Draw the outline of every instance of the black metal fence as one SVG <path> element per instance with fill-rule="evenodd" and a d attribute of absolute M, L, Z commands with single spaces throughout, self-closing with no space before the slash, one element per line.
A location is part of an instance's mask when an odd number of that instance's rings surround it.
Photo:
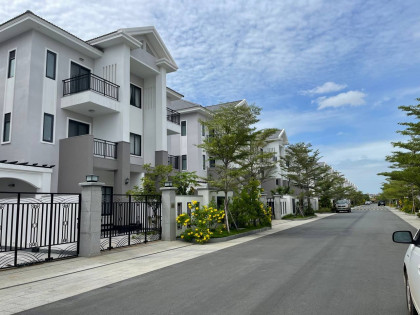
<path fill-rule="evenodd" d="M 109 81 L 90 73 L 84 75 L 78 76 L 63 80 L 63 96 L 90 90 L 116 100 L 118 100 L 119 96 L 119 86 Z"/>
<path fill-rule="evenodd" d="M 169 108 L 167 108 L 167 121 L 169 121 L 176 124 L 180 125 L 180 113 L 176 111 Z"/>
<path fill-rule="evenodd" d="M 101 239 L 101 250 L 109 249 L 137 244 L 161 239 L 162 226 L 161 223 L 161 195 L 121 195 L 111 194 L 113 195 L 104 194 L 102 204 Z"/>
<path fill-rule="evenodd" d="M 0 268 L 16 267 L 64 258 L 77 256 L 79 252 L 79 223 L 81 204 L 81 194 L 30 193 L 22 193 L 0 192 Z"/>
<path fill-rule="evenodd" d="M 100 156 L 106 158 L 111 158 L 116 159 L 117 157 L 117 143 L 104 140 L 100 139 L 94 138 L 94 155 Z"/>
<path fill-rule="evenodd" d="M 271 208 L 271 213 L 273 219 L 275 217 L 274 206 L 274 198 L 267 198 L 267 206 Z"/>

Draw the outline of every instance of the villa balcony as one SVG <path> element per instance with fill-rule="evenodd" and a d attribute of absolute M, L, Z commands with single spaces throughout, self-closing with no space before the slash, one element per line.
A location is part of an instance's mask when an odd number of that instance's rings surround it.
<path fill-rule="evenodd" d="M 167 135 L 169 135 L 180 134 L 181 130 L 180 123 L 180 113 L 179 113 L 176 111 L 169 108 L 167 108 Z"/>
<path fill-rule="evenodd" d="M 92 117 L 120 112 L 119 93 L 119 86 L 93 74 L 87 74 L 63 80 L 63 96 L 61 100 L 61 108 Z"/>

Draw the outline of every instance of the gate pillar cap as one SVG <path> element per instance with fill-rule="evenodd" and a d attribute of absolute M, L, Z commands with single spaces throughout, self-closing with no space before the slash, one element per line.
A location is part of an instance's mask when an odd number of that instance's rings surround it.
<path fill-rule="evenodd" d="M 160 190 L 163 191 L 169 191 L 174 190 L 174 191 L 178 188 L 174 187 L 161 187 Z"/>
<path fill-rule="evenodd" d="M 105 183 L 103 182 L 81 182 L 83 183 L 79 183 L 79 186 L 83 187 L 96 186 L 105 186 Z"/>

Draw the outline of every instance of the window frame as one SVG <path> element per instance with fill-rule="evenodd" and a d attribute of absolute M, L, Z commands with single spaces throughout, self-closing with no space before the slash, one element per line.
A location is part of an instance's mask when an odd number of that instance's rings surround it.
<path fill-rule="evenodd" d="M 188 170 L 187 155 L 181 155 L 181 170 L 184 171 Z M 185 158 L 185 169 L 184 166 L 184 156 Z"/>
<path fill-rule="evenodd" d="M 181 136 L 186 136 L 187 134 L 187 122 L 188 121 L 184 120 L 180 122 L 181 130 Z M 184 129 L 183 128 L 183 122 L 185 126 L 184 125 Z M 184 131 L 183 133 L 183 129 Z"/>
<path fill-rule="evenodd" d="M 3 119 L 2 138 L 2 144 L 9 143 L 11 142 L 11 127 L 12 121 L 11 112 L 10 112 L 3 114 Z M 8 134 L 8 138 L 7 140 L 5 139 L 6 133 L 6 125 L 7 127 Z M 8 115 L 8 120 L 6 123 L 6 118 Z"/>
<path fill-rule="evenodd" d="M 47 113 L 44 112 L 43 118 L 42 133 L 42 142 L 49 143 L 54 143 L 54 122 L 55 118 L 54 115 Z M 45 134 L 45 121 L 46 117 L 48 117 L 52 118 L 50 130 L 51 134 L 51 141 L 47 140 L 46 141 Z M 90 125 L 89 127 L 89 132 L 90 130 Z"/>
<path fill-rule="evenodd" d="M 202 157 L 203 157 L 202 166 L 203 170 L 206 170 L 206 155 L 203 154 Z"/>
<path fill-rule="evenodd" d="M 16 73 L 16 49 L 13 49 L 8 52 L 8 65 L 7 78 L 14 78 Z M 11 58 L 11 53 L 15 53 L 14 54 L 13 58 Z M 11 74 L 11 71 L 13 67 L 13 74 Z M 13 66 L 12 64 L 13 61 Z"/>
<path fill-rule="evenodd" d="M 142 87 L 136 85 L 132 83 L 130 83 L 130 105 L 140 109 L 142 108 L 142 98 L 143 94 L 142 91 Z M 132 88 L 139 90 L 140 95 L 139 100 L 140 103 L 138 107 L 137 105 L 132 103 L 131 95 L 132 93 Z"/>
<path fill-rule="evenodd" d="M 205 129 L 205 125 L 203 124 L 201 124 L 201 130 L 202 128 L 201 132 L 202 130 L 202 136 L 205 137 L 206 136 Z"/>
<path fill-rule="evenodd" d="M 74 121 L 80 123 L 85 124 L 89 126 L 89 133 L 88 133 L 90 136 L 92 129 L 91 123 L 68 117 L 67 118 L 67 138 L 71 138 L 69 137 L 69 133 L 70 121 Z"/>
<path fill-rule="evenodd" d="M 133 133 L 130 132 L 130 155 L 137 156 L 141 156 L 142 151 L 141 148 L 142 146 L 141 135 Z M 139 154 L 136 153 L 136 142 L 135 140 L 138 136 L 139 142 L 139 146 L 138 151 L 139 149 Z M 134 141 L 133 144 L 134 146 L 134 152 L 131 151 L 131 144 L 132 146 L 131 139 L 133 135 L 134 139 L 133 137 Z"/>
<path fill-rule="evenodd" d="M 57 68 L 57 53 L 54 52 L 48 49 L 46 51 L 46 56 L 45 63 L 46 61 L 45 70 L 45 77 L 50 78 L 48 79 L 56 80 Z M 50 77 L 48 74 L 48 57 L 49 55 L 53 55 L 54 57 L 53 75 L 53 77 Z"/>

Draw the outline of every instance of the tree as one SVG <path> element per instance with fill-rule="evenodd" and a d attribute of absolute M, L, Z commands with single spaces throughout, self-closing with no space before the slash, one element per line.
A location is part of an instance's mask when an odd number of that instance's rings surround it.
<path fill-rule="evenodd" d="M 416 105 L 402 106 L 398 108 L 407 113 L 405 114 L 414 118 L 415 121 L 409 122 L 398 123 L 406 128 L 397 132 L 409 138 L 407 141 L 392 142 L 392 145 L 400 150 L 392 152 L 393 153 L 385 158 L 388 162 L 392 163 L 391 167 L 393 171 L 380 173 L 377 175 L 382 175 L 387 177 L 391 180 L 405 183 L 408 188 L 407 195 L 409 195 L 412 202 L 412 212 L 416 212 L 415 199 L 416 194 L 420 187 L 420 104 Z M 419 97 L 416 101 L 420 101 Z"/>
<path fill-rule="evenodd" d="M 226 226 L 229 233 L 228 192 L 234 190 L 238 187 L 239 179 L 244 175 L 244 171 L 238 167 L 240 161 L 244 160 L 247 154 L 245 148 L 250 142 L 252 133 L 256 129 L 251 126 L 258 122 L 257 116 L 259 115 L 261 109 L 254 105 L 244 105 L 226 104 L 213 112 L 212 117 L 208 120 L 204 121 L 200 121 L 210 132 L 209 136 L 203 140 L 203 143 L 197 146 L 206 151 L 209 157 L 217 161 L 214 170 L 214 175 L 210 175 L 207 179 L 210 186 L 224 192 L 225 197 L 224 204 Z"/>
<path fill-rule="evenodd" d="M 292 183 L 300 190 L 299 197 L 299 209 L 301 216 L 305 215 L 303 207 L 304 203 L 304 198 L 307 198 L 308 209 L 310 206 L 310 198 L 314 191 L 316 181 L 320 179 L 325 172 L 325 168 L 319 164 L 320 155 L 319 154 L 319 150 L 315 150 L 311 149 L 311 144 L 297 143 L 298 144 L 289 145 L 286 150 L 286 156 L 280 160 L 281 167 L 287 172 L 287 176 Z"/>
<path fill-rule="evenodd" d="M 193 194 L 194 190 L 193 186 L 197 185 L 199 177 L 197 176 L 195 172 L 188 172 L 182 171 L 184 172 L 177 172 L 175 175 L 171 176 L 171 181 L 172 179 L 173 184 L 177 189 L 176 193 L 180 195 L 182 195 Z"/>
<path fill-rule="evenodd" d="M 145 176 L 141 180 L 141 186 L 136 185 L 132 190 L 127 191 L 127 194 L 136 195 L 161 195 L 159 188 L 164 186 L 164 182 L 168 180 L 169 176 L 172 171 L 172 165 L 157 165 L 153 167 L 149 164 L 145 164 L 143 167 L 145 171 Z"/>

